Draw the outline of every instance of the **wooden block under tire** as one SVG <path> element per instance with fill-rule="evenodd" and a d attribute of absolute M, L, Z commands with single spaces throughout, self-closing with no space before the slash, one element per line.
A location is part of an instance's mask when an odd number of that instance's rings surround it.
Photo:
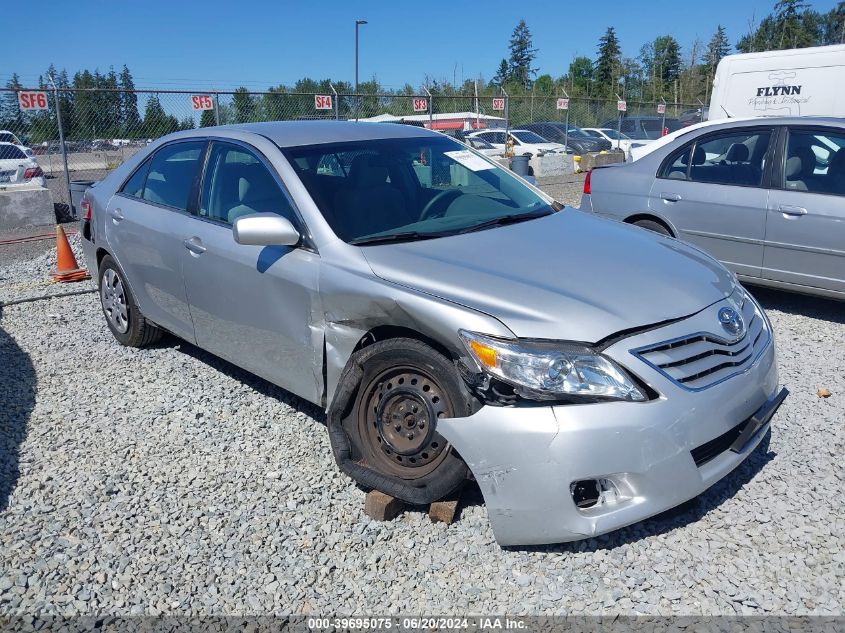
<path fill-rule="evenodd" d="M 442 522 L 448 525 L 454 521 L 462 490 L 462 486 L 446 498 L 435 502 L 430 505 L 429 512 L 429 517 L 432 522 Z"/>
<path fill-rule="evenodd" d="M 365 504 L 364 511 L 367 516 L 375 520 L 382 521 L 389 521 L 395 518 L 401 512 L 404 507 L 404 502 L 383 492 L 374 490 L 367 493 L 365 500 Z"/>

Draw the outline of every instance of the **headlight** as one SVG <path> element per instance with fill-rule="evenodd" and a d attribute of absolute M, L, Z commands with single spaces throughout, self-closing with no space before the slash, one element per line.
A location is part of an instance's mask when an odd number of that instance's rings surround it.
<path fill-rule="evenodd" d="M 471 356 L 483 370 L 516 387 L 520 387 L 541 398 L 553 399 L 564 395 L 611 398 L 634 401 L 643 401 L 647 398 L 622 368 L 608 358 L 582 345 L 569 343 L 529 343 L 498 339 L 462 330 L 458 333 Z"/>

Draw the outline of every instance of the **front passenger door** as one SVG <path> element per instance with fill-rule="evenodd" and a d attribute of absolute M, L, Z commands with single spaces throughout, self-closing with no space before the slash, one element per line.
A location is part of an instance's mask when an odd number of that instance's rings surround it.
<path fill-rule="evenodd" d="M 256 246 L 236 244 L 231 227 L 237 217 L 260 212 L 277 213 L 286 217 L 303 233 L 304 228 L 272 167 L 257 151 L 240 144 L 214 141 L 210 147 L 202 182 L 199 209 L 187 238 L 183 266 L 186 289 L 198 345 L 308 400 L 319 401 L 322 388 L 322 340 L 312 329 L 320 256 L 308 247 Z"/>

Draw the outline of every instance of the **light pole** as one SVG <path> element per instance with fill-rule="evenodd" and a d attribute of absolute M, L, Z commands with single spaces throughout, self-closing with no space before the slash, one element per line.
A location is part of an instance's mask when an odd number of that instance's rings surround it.
<path fill-rule="evenodd" d="M 355 23 L 355 91 L 357 95 L 359 87 L 358 73 L 359 31 L 360 25 L 364 25 L 368 23 L 366 20 L 356 20 Z"/>

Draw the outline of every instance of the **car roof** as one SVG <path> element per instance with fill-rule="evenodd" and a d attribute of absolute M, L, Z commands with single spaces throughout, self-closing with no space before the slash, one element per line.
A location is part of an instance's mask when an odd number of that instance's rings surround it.
<path fill-rule="evenodd" d="M 217 132 L 225 132 L 227 136 L 248 140 L 251 135 L 263 136 L 282 148 L 350 141 L 358 141 L 382 139 L 426 137 L 443 138 L 436 132 L 415 126 L 384 123 L 326 120 L 318 121 L 300 121 L 266 122 L 199 128 L 175 133 L 167 137 L 170 139 L 199 137 L 213 135 Z"/>

